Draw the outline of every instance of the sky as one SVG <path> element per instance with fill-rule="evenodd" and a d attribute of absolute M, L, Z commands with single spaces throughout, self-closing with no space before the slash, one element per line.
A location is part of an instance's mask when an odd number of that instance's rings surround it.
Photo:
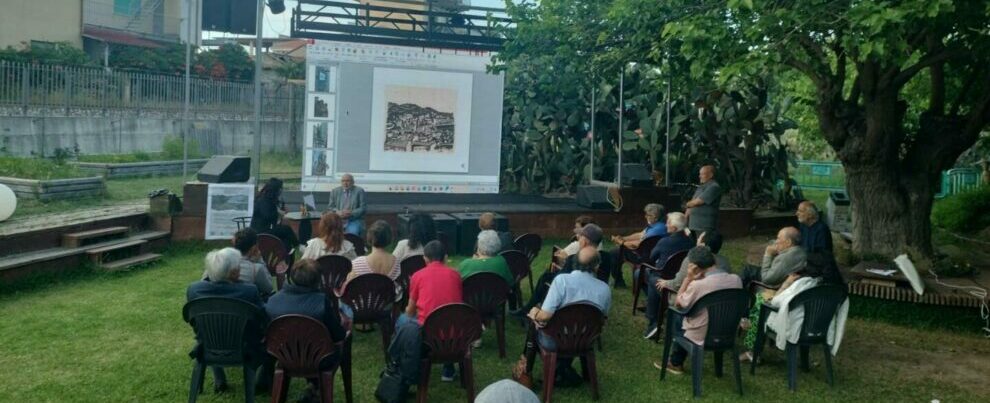
<path fill-rule="evenodd" d="M 265 9 L 265 17 L 263 23 L 263 36 L 267 38 L 284 36 L 286 37 L 291 36 L 290 23 L 292 11 L 295 7 L 297 2 L 293 0 L 285 0 L 286 11 L 278 15 L 273 15 L 267 7 Z M 471 5 L 482 7 L 504 8 L 504 0 L 471 0 Z M 204 32 L 203 39 L 216 39 L 236 36 L 231 34 L 218 32 Z"/>

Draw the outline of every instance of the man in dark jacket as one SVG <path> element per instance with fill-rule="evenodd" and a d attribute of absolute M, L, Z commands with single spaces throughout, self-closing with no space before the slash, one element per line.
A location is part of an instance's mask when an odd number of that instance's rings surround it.
<path fill-rule="evenodd" d="M 219 250 L 215 250 L 208 253 L 205 260 L 206 266 L 206 279 L 192 283 L 187 289 L 187 301 L 208 297 L 221 297 L 239 299 L 253 304 L 264 312 L 264 306 L 258 288 L 253 284 L 239 283 L 241 253 L 235 248 L 228 247 Z M 211 367 L 214 374 L 214 392 L 221 393 L 229 390 L 225 373 L 222 367 Z M 245 340 L 255 352 L 255 356 L 267 356 L 261 341 L 263 335 L 245 332 Z M 271 377 L 264 378 L 264 370 L 262 376 L 258 378 L 258 389 L 267 389 L 270 385 Z M 199 349 L 198 345 L 194 353 Z"/>
<path fill-rule="evenodd" d="M 666 227 L 669 235 L 660 240 L 651 252 L 650 259 L 656 268 L 661 269 L 668 259 L 676 253 L 687 250 L 693 247 L 695 243 L 686 231 L 687 223 L 687 218 L 683 213 L 675 212 L 667 215 Z M 646 316 L 649 323 L 643 338 L 652 339 L 658 335 L 658 317 L 664 312 L 659 312 L 660 302 L 660 292 L 657 286 L 661 280 L 658 272 L 650 271 L 647 280 L 647 297 Z"/>
<path fill-rule="evenodd" d="M 821 219 L 820 214 L 815 204 L 810 201 L 804 201 L 799 204 L 796 214 L 799 224 L 799 228 L 802 248 L 807 253 L 825 252 L 831 254 L 833 251 L 833 246 L 830 229 Z"/>

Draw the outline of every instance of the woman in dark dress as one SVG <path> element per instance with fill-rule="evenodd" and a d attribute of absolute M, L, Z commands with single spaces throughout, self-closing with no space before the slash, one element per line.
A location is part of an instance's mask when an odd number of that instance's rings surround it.
<path fill-rule="evenodd" d="M 260 233 L 266 233 L 278 237 L 289 250 L 298 247 L 300 243 L 295 233 L 290 227 L 280 224 L 281 218 L 285 214 L 284 207 L 284 203 L 280 200 L 282 191 L 283 183 L 280 179 L 274 178 L 270 178 L 257 194 L 255 198 L 254 210 L 251 221 L 250 227 Z"/>

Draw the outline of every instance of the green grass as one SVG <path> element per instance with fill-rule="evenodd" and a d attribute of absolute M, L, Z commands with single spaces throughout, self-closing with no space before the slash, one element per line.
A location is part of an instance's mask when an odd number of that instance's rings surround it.
<path fill-rule="evenodd" d="M 13 177 L 25 179 L 47 180 L 52 179 L 62 179 L 93 176 L 79 171 L 75 166 L 67 164 L 59 164 L 50 159 L 38 158 L 0 157 L 0 176 Z"/>
<path fill-rule="evenodd" d="M 103 273 L 84 268 L 72 275 L 40 278 L 0 288 L 0 343 L 3 347 L 0 362 L 0 401 L 39 401 L 77 402 L 110 401 L 173 402 L 186 400 L 192 363 L 186 355 L 193 343 L 191 328 L 180 319 L 185 287 L 201 275 L 203 254 L 209 249 L 203 244 L 182 244 L 171 247 L 162 263 L 121 273 Z M 786 392 L 785 367 L 781 352 L 770 351 L 755 377 L 744 372 L 743 378 L 747 401 L 988 401 L 990 394 L 984 380 L 990 363 L 990 345 L 974 332 L 948 331 L 937 327 L 921 329 L 854 317 L 849 322 L 845 339 L 836 363 L 836 388 L 827 388 L 821 366 L 815 364 L 810 374 L 800 373 L 798 393 Z M 640 334 L 645 324 L 642 315 L 629 316 L 630 292 L 616 289 L 605 333 L 605 351 L 598 356 L 603 402 L 685 401 L 690 399 L 690 376 L 670 376 L 662 383 L 651 363 L 661 355 L 661 346 L 641 340 Z M 474 354 L 477 390 L 507 376 L 522 347 L 524 331 L 510 320 L 507 324 L 507 359 L 498 359 L 494 331 L 485 332 L 483 347 Z M 354 386 L 356 402 L 370 402 L 383 361 L 378 333 L 356 333 Z M 730 376 L 717 380 L 712 371 L 712 358 L 706 358 L 703 385 L 706 399 L 718 401 L 738 400 Z M 463 402 L 465 393 L 453 384 L 438 382 L 438 368 L 434 368 L 430 402 Z M 242 402 L 240 374 L 233 370 L 229 374 L 235 393 L 217 397 L 208 392 L 200 397 L 201 402 Z M 561 402 L 589 402 L 589 388 L 558 388 L 555 395 Z M 541 272 L 548 259 L 548 247 L 533 267 Z M 302 382 L 294 381 L 290 399 L 298 395 Z M 740 247 L 725 251 L 738 263 Z M 812 354 L 812 361 L 820 362 L 820 355 Z M 338 375 L 337 390 L 342 391 Z"/>

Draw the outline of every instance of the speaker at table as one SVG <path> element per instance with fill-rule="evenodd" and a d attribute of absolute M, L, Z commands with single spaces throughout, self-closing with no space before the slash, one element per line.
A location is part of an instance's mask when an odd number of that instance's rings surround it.
<path fill-rule="evenodd" d="M 250 157 L 238 156 L 231 156 L 219 155 L 211 158 L 197 173 L 197 179 L 202 182 L 211 183 L 233 183 L 246 182 L 250 177 L 251 160 Z"/>

